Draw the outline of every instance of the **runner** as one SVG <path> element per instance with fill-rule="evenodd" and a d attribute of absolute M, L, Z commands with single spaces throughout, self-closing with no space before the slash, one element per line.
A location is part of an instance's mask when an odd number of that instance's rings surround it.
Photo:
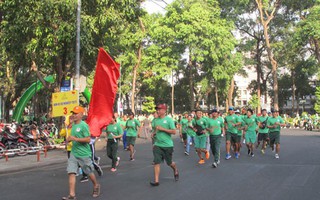
<path fill-rule="evenodd" d="M 214 108 L 211 112 L 212 117 L 208 119 L 208 127 L 207 129 L 209 133 L 211 150 L 214 158 L 214 161 L 212 165 L 215 168 L 217 168 L 220 163 L 220 152 L 221 138 L 223 134 L 224 136 L 224 121 L 219 118 L 219 114 L 217 110 L 215 109 Z"/>
<path fill-rule="evenodd" d="M 241 140 L 240 139 L 238 136 L 238 126 L 241 125 L 241 121 L 239 117 L 234 113 L 234 109 L 233 107 L 229 107 L 228 111 L 228 115 L 225 117 L 226 135 L 226 155 L 225 159 L 228 160 L 231 158 L 230 150 L 231 144 L 231 142 L 235 144 L 235 150 L 234 148 L 235 154 L 235 158 L 238 159 L 239 157 L 239 144 Z"/>
<path fill-rule="evenodd" d="M 127 150 L 127 140 L 126 136 L 127 130 L 125 128 L 127 120 L 127 115 L 123 115 L 120 122 L 120 125 L 123 130 L 122 143 L 123 141 L 123 149 L 126 150 Z"/>
<path fill-rule="evenodd" d="M 76 175 L 79 165 L 85 173 L 89 175 L 89 177 L 92 182 L 94 187 L 93 192 L 93 197 L 98 197 L 100 194 L 100 185 L 97 180 L 93 172 L 94 168 L 92 162 L 91 156 L 92 156 L 89 144 L 90 140 L 90 136 L 89 127 L 84 121 L 82 121 L 83 114 L 85 110 L 82 106 L 76 106 L 72 111 L 74 123 L 72 127 L 71 136 L 67 137 L 67 142 L 72 142 L 73 146 L 70 154 L 70 158 L 68 160 L 68 165 L 67 169 L 69 178 L 69 196 L 61 198 L 64 200 L 76 199 L 75 194 L 76 179 Z"/>
<path fill-rule="evenodd" d="M 190 154 L 190 147 L 193 143 L 194 144 L 196 134 L 194 130 L 194 127 L 192 126 L 193 118 L 191 114 L 189 114 L 187 120 L 188 120 L 186 134 L 187 132 L 187 139 L 185 151 L 185 155 L 189 156 Z"/>
<path fill-rule="evenodd" d="M 185 153 L 187 156 L 186 152 L 187 153 L 186 149 L 187 145 L 187 136 L 188 120 L 188 112 L 184 112 L 183 115 L 183 117 L 180 122 L 180 130 L 181 128 L 180 132 L 181 134 L 180 136 L 183 140 L 185 149 Z"/>
<path fill-rule="evenodd" d="M 141 134 L 137 133 L 140 126 L 140 122 L 136 119 L 134 118 L 134 114 L 133 112 L 129 112 L 128 117 L 129 115 L 129 118 L 126 123 L 127 136 L 126 134 L 128 148 L 130 152 L 130 161 L 134 161 L 134 156 L 136 152 L 136 151 L 134 148 L 135 143 L 137 135 L 139 138 Z"/>
<path fill-rule="evenodd" d="M 118 167 L 120 162 L 120 157 L 117 156 L 118 147 L 118 143 L 121 137 L 122 137 L 123 131 L 119 124 L 117 122 L 116 124 L 116 119 L 114 115 L 109 125 L 107 126 L 106 131 L 108 140 L 107 143 L 107 155 L 112 161 L 112 165 L 111 172 L 115 172 L 117 171 L 116 167 Z"/>
<path fill-rule="evenodd" d="M 279 111 L 277 110 L 273 110 L 272 113 L 273 116 L 268 118 L 267 125 L 267 126 L 269 129 L 270 145 L 272 149 L 273 152 L 274 150 L 274 144 L 276 145 L 276 149 L 275 158 L 278 159 L 279 159 L 280 147 L 280 131 L 281 127 L 285 126 L 285 122 L 284 121 L 279 115 Z"/>
<path fill-rule="evenodd" d="M 259 127 L 258 134 L 258 142 L 256 148 L 258 148 L 262 140 L 261 154 L 265 154 L 265 151 L 267 143 L 269 139 L 269 128 L 267 126 L 267 122 L 268 118 L 267 111 L 266 109 L 262 109 L 262 113 L 260 117 L 258 117 L 258 123 Z"/>
<path fill-rule="evenodd" d="M 254 157 L 254 144 L 256 141 L 256 131 L 258 127 L 257 126 L 257 119 L 255 115 L 253 115 L 253 112 L 251 108 L 247 109 L 247 116 L 248 117 L 244 118 L 245 128 L 244 127 L 245 133 L 245 139 L 249 154 L 248 152 L 248 156 L 249 155 L 252 157 Z"/>
<path fill-rule="evenodd" d="M 154 124 L 157 131 L 153 134 L 155 134 L 157 139 L 156 140 L 153 148 L 154 162 L 154 181 L 150 182 L 151 186 L 159 186 L 160 164 L 164 159 L 169 167 L 170 166 L 173 169 L 175 182 L 179 180 L 179 173 L 176 164 L 172 161 L 173 149 L 173 141 L 171 137 L 171 135 L 177 134 L 176 133 L 176 128 L 172 119 L 166 115 L 167 106 L 164 104 L 159 104 L 156 108 L 158 114 L 158 118 L 155 118 Z"/>
<path fill-rule="evenodd" d="M 207 120 L 205 120 L 202 116 L 202 111 L 198 110 L 196 112 L 196 116 L 193 120 L 192 125 L 196 133 L 195 140 L 195 146 L 199 159 L 200 159 L 198 163 L 200 164 L 204 164 L 205 162 L 204 157 L 203 159 L 202 153 L 205 153 L 205 158 L 208 160 L 210 156 L 210 154 L 208 150 L 207 152 L 206 146 L 207 136 L 206 131 L 207 133 L 206 127 L 207 129 Z"/>

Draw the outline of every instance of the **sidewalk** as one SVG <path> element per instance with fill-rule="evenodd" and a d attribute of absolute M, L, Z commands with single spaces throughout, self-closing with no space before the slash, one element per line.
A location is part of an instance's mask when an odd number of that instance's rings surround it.
<path fill-rule="evenodd" d="M 62 147 L 62 148 L 50 150 L 47 152 L 47 156 L 42 152 L 40 155 L 39 163 L 37 160 L 37 154 L 33 154 L 24 156 L 22 156 L 9 157 L 7 162 L 5 158 L 0 158 L 0 175 L 3 174 L 12 173 L 16 172 L 29 170 L 37 168 L 42 168 L 47 166 L 58 165 L 63 163 L 67 163 L 67 154 L 66 150 Z M 97 152 L 105 151 L 106 142 L 104 138 L 99 139 L 101 140 L 96 141 L 95 147 Z M 142 138 L 137 138 L 136 144 L 149 143 L 150 141 L 151 140 L 140 139 Z M 120 144 L 119 148 L 122 148 L 122 142 L 120 142 Z"/>

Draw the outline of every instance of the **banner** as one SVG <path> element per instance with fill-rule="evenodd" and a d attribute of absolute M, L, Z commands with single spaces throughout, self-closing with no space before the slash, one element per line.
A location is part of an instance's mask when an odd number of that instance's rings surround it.
<path fill-rule="evenodd" d="M 71 90 L 73 91 L 61 92 L 53 93 L 52 96 L 52 117 L 57 117 L 64 116 L 70 114 L 70 112 L 74 107 L 79 105 L 78 96 L 78 92 L 75 90 Z"/>

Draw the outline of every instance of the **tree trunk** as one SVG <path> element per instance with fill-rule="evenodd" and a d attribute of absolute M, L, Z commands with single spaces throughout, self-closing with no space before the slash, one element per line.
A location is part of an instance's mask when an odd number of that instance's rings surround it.
<path fill-rule="evenodd" d="M 228 106 L 233 106 L 233 99 L 234 85 L 234 78 L 232 78 L 230 84 L 228 91 L 228 98 L 227 96 L 228 102 Z"/>
<path fill-rule="evenodd" d="M 189 79 L 190 95 L 190 106 L 191 110 L 194 110 L 194 99 L 195 101 L 194 92 L 194 83 L 192 70 L 193 64 L 192 65 L 191 55 L 189 55 L 189 60 L 187 68 L 189 69 L 189 73 L 188 74 Z"/>
<path fill-rule="evenodd" d="M 140 66 L 142 57 L 142 50 L 143 46 L 142 41 L 141 41 L 138 48 L 137 53 L 137 61 L 133 69 L 133 74 L 132 87 L 131 104 L 131 111 L 134 112 L 135 112 L 135 97 L 136 83 L 137 71 Z M 142 32 L 145 33 L 145 27 L 141 19 L 142 18 L 138 18 L 139 22 L 139 25 Z"/>
<path fill-rule="evenodd" d="M 217 86 L 215 86 L 215 94 L 216 106 L 217 110 L 219 107 L 219 99 Z"/>
<path fill-rule="evenodd" d="M 269 6 L 264 6 L 263 1 L 264 0 L 256 0 L 256 1 L 260 15 L 260 21 L 263 27 L 264 36 L 265 40 L 268 57 L 270 62 L 271 62 L 272 68 L 273 85 L 274 91 L 274 109 L 278 110 L 279 109 L 278 100 L 278 81 L 277 72 L 278 64 L 274 57 L 270 43 L 270 40 L 268 32 L 269 28 L 270 21 L 274 18 L 274 15 L 280 4 L 280 0 L 275 0 L 273 8 L 270 14 L 265 8 Z"/>
<path fill-rule="evenodd" d="M 261 99 L 261 71 L 262 71 L 261 67 L 260 46 L 260 40 L 257 40 L 256 52 L 257 70 L 257 96 L 259 103 L 257 109 L 258 113 L 261 109 L 260 101 Z"/>
<path fill-rule="evenodd" d="M 173 71 L 172 69 L 171 77 L 172 75 L 171 86 L 172 86 L 171 97 L 172 100 L 171 105 L 172 110 L 171 113 L 173 117 L 174 111 L 174 82 Z"/>
<path fill-rule="evenodd" d="M 295 75 L 294 70 L 291 71 L 292 83 L 292 113 L 293 115 L 295 108 L 295 104 L 294 106 L 295 102 L 295 82 L 294 73 Z"/>

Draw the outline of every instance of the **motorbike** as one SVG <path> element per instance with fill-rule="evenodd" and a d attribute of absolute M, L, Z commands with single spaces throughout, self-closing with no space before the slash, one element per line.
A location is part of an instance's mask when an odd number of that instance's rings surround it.
<path fill-rule="evenodd" d="M 304 126 L 305 130 L 312 131 L 313 129 L 313 124 L 311 119 L 309 119 L 305 121 Z"/>
<path fill-rule="evenodd" d="M 7 150 L 14 149 L 19 149 L 19 151 L 15 153 L 20 156 L 24 156 L 28 154 L 28 144 L 27 142 L 20 134 L 16 133 L 11 133 L 7 127 L 6 128 L 5 126 L 4 131 L 1 132 L 1 141 L 3 145 L 4 143 L 6 151 Z"/>

